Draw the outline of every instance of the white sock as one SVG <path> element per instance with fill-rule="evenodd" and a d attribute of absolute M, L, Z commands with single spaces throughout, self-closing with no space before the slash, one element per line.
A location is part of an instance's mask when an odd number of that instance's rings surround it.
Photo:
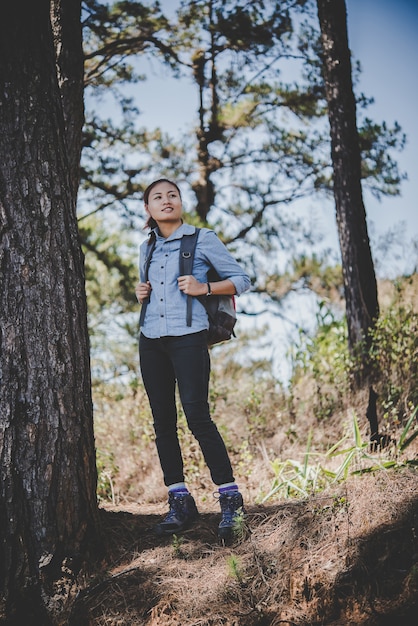
<path fill-rule="evenodd" d="M 168 486 L 168 492 L 186 493 L 190 493 L 189 492 L 184 482 L 180 482 L 178 483 L 172 484 Z"/>

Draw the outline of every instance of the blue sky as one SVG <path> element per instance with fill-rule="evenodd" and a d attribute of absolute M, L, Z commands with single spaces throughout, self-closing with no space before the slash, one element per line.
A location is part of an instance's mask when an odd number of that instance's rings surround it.
<path fill-rule="evenodd" d="M 390 128 L 396 120 L 407 135 L 408 142 L 404 152 L 396 156 L 402 170 L 407 172 L 408 180 L 403 182 L 401 197 L 384 198 L 379 202 L 365 192 L 364 198 L 377 274 L 394 277 L 402 273 L 408 273 L 418 266 L 418 125 L 416 115 L 418 99 L 418 81 L 417 77 L 418 59 L 418 0 L 346 0 L 348 19 L 348 31 L 349 43 L 354 59 L 361 62 L 362 72 L 357 90 L 376 100 L 368 111 L 368 116 L 377 122 L 386 121 Z M 187 83 L 180 84 L 161 71 L 159 62 L 146 67 L 147 81 L 135 87 L 137 103 L 142 113 L 139 120 L 140 125 L 159 126 L 171 134 L 181 133 L 189 127 L 197 105 L 196 94 Z M 268 347 L 264 349 L 263 356 L 270 352 L 277 375 L 284 381 L 289 377 L 289 364 L 283 356 L 293 339 L 294 330 L 277 318 L 269 321 L 273 334 Z M 322 225 L 329 230 L 329 240 L 338 250 L 334 209 L 330 202 L 328 206 L 319 206 L 318 215 Z M 384 266 L 376 262 L 376 257 L 383 258 L 379 252 L 379 242 L 383 235 L 390 230 L 399 230 L 398 245 L 392 249 L 392 254 L 384 256 Z M 297 303 L 297 311 L 306 310 L 308 318 L 315 318 L 316 304 L 308 300 L 304 302 L 299 299 Z M 240 325 L 258 324 L 263 325 L 266 321 L 265 317 L 247 320 L 240 316 Z M 173 9 L 177 2 L 170 0 L 162 0 L 161 5 Z"/>
<path fill-rule="evenodd" d="M 417 208 L 418 188 L 418 126 L 416 115 L 418 96 L 417 68 L 418 64 L 418 0 L 346 0 L 349 43 L 354 59 L 360 61 L 362 69 L 358 90 L 375 99 L 367 114 L 376 122 L 386 121 L 390 128 L 396 120 L 407 135 L 407 145 L 403 152 L 394 156 L 398 160 L 401 170 L 407 173 L 409 179 L 402 183 L 401 196 L 393 198 L 384 198 L 379 202 L 365 191 L 364 198 L 369 226 L 369 233 L 376 256 L 382 258 L 379 254 L 379 244 L 387 231 L 398 231 L 398 246 L 393 246 L 390 258 L 386 256 L 384 266 L 376 265 L 376 271 L 386 275 L 408 272 L 418 265 L 418 212 Z M 155 75 L 147 68 L 148 81 L 141 85 L 138 103 L 142 113 L 140 123 L 161 126 L 170 133 L 181 132 L 190 122 L 190 114 L 194 115 L 196 109 L 195 94 L 186 83 L 179 88 L 179 83 L 162 74 L 155 65 Z M 333 246 L 337 246 L 336 228 L 328 209 L 322 208 L 320 217 L 330 228 L 329 242 Z M 177 2 L 162 0 L 161 4 L 172 9 Z M 171 104 L 167 116 L 167 98 Z"/>
<path fill-rule="evenodd" d="M 410 267 L 417 266 L 417 249 L 408 244 L 412 238 L 418 239 L 418 123 L 417 119 L 418 87 L 418 0 L 346 0 L 347 10 L 349 44 L 354 58 L 360 60 L 362 68 L 361 78 L 359 87 L 366 95 L 374 97 L 375 102 L 370 109 L 370 113 L 375 121 L 385 120 L 390 125 L 395 121 L 399 122 L 407 136 L 407 144 L 405 149 L 397 158 L 402 170 L 407 172 L 408 180 L 403 183 L 401 197 L 385 198 L 379 203 L 365 193 L 365 205 L 372 232 L 390 229 L 401 223 L 405 224 L 405 235 L 404 242 L 412 255 Z"/>

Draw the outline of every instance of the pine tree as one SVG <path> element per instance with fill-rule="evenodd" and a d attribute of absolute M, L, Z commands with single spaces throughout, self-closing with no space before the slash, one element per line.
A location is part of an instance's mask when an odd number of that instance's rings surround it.
<path fill-rule="evenodd" d="M 81 131 L 81 115 L 73 116 L 73 110 L 82 111 L 81 87 L 74 91 L 78 100 L 70 105 L 67 94 L 60 90 L 66 74 L 76 82 L 82 80 L 80 16 L 80 2 L 61 0 L 54 2 L 54 31 L 62 33 L 62 46 L 72 46 L 60 55 L 58 76 L 48 1 L 16 0 L 3 6 L 0 28 L 0 153 L 1 278 L 0 335 L 1 346 L 0 447 L 1 469 L 0 494 L 0 616 L 12 624 L 49 624 L 54 622 L 54 606 L 47 599 L 54 592 L 54 581 L 69 575 L 87 557 L 87 545 L 97 534 L 96 474 L 83 259 L 76 219 L 77 155 Z M 70 72 L 63 58 L 72 58 L 78 62 L 78 71 Z"/>
<path fill-rule="evenodd" d="M 358 372 L 359 382 L 367 376 L 367 342 L 369 331 L 373 326 L 379 314 L 376 279 L 367 230 L 366 214 L 362 195 L 361 176 L 361 158 L 356 119 L 356 104 L 353 91 L 351 63 L 347 32 L 346 9 L 344 0 L 317 0 L 323 55 L 323 64 L 331 138 L 331 151 L 333 167 L 333 186 L 342 263 L 350 351 L 364 355 Z"/>

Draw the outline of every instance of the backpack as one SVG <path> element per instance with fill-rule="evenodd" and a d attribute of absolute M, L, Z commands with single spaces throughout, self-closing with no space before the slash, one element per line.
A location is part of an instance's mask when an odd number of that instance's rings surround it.
<path fill-rule="evenodd" d="M 236 316 L 235 297 L 232 295 L 212 295 L 208 296 L 198 296 L 199 301 L 203 304 L 207 312 L 209 322 L 208 337 L 208 345 L 213 345 L 230 339 L 235 336 L 234 329 L 236 322 Z M 196 228 L 194 233 L 189 235 L 183 235 L 180 246 L 179 267 L 180 275 L 191 275 L 192 273 L 194 258 L 194 254 L 200 229 Z M 145 263 L 145 281 L 148 280 L 148 275 L 152 254 L 155 247 L 155 238 L 147 247 Z M 193 296 L 187 296 L 186 322 L 188 327 L 192 325 L 192 300 Z M 207 282 L 215 282 L 221 279 L 214 268 L 210 268 L 207 274 Z M 140 317 L 140 326 L 143 324 L 148 300 L 143 302 Z"/>

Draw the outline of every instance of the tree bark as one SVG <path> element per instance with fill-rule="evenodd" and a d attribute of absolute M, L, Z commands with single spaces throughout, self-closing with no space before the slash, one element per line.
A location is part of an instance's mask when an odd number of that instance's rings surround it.
<path fill-rule="evenodd" d="M 356 106 L 352 83 L 352 71 L 347 32 L 346 5 L 344 0 L 317 0 L 318 14 L 320 23 L 324 73 L 331 139 L 331 151 L 334 175 L 333 185 L 336 209 L 336 215 L 341 252 L 347 316 L 349 347 L 352 353 L 356 353 L 365 340 L 367 345 L 368 331 L 373 325 L 379 314 L 376 280 L 370 247 L 361 184 L 361 160 L 356 119 Z M 363 359 L 359 383 L 365 376 L 367 368 Z M 362 348 L 361 353 L 365 358 L 365 352 Z"/>
<path fill-rule="evenodd" d="M 3 6 L 0 27 L 0 338 L 0 472 L 0 618 L 7 618 L 9 623 L 53 623 L 55 609 L 47 599 L 54 591 L 50 585 L 62 575 L 63 563 L 68 569 L 80 557 L 97 528 L 96 473 L 83 258 L 77 229 L 74 187 L 67 153 L 66 130 L 56 68 L 48 0 L 15 0 Z M 69 4 L 81 5 L 75 0 L 64 0 Z"/>
<path fill-rule="evenodd" d="M 81 148 L 82 144 L 82 130 L 84 122 L 84 57 L 82 43 L 82 32 L 80 14 L 80 2 L 68 0 L 51 0 L 51 20 L 56 58 L 56 64 L 65 124 L 65 133 L 71 185 L 73 194 L 76 199 L 79 185 Z"/>

